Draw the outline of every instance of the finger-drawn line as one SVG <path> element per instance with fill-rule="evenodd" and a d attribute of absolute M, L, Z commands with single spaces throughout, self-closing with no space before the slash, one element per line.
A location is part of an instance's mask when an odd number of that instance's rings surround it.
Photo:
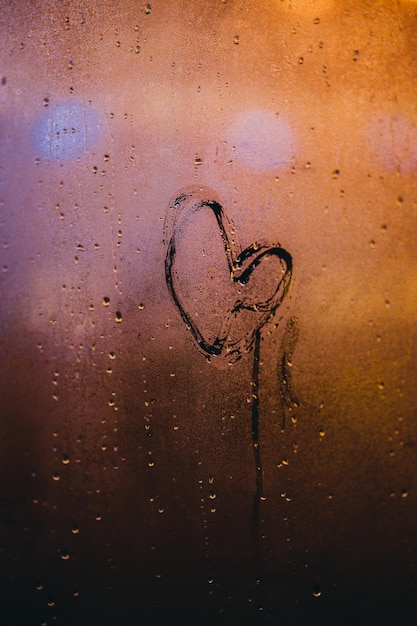
<path fill-rule="evenodd" d="M 292 256 L 278 244 L 269 245 L 265 242 L 257 242 L 242 250 L 235 236 L 231 236 L 235 226 L 227 217 L 222 206 L 211 189 L 190 188 L 176 197 L 169 207 L 164 226 L 165 241 L 167 248 L 165 260 L 165 273 L 167 285 L 172 298 L 199 348 L 207 356 L 225 356 L 230 364 L 234 363 L 252 348 L 257 333 L 274 314 L 289 290 L 292 278 Z M 212 211 L 217 221 L 224 248 L 232 282 L 241 285 L 247 284 L 257 266 L 268 257 L 278 257 L 280 265 L 280 274 L 270 297 L 258 302 L 249 296 L 237 299 L 229 310 L 215 339 L 210 342 L 205 338 L 183 303 L 177 272 L 175 270 L 175 259 L 177 247 L 177 231 L 179 223 L 184 219 L 189 219 L 192 214 L 206 208 Z M 234 340 L 229 337 L 235 318 L 244 310 L 256 312 L 254 323 L 245 335 Z"/>
<path fill-rule="evenodd" d="M 252 514 L 252 531 L 255 542 L 258 541 L 257 527 L 258 523 L 260 501 L 264 499 L 262 462 L 261 457 L 259 441 L 259 376 L 260 354 L 260 346 L 261 338 L 260 331 L 257 331 L 255 339 L 252 379 L 252 401 L 251 405 L 252 413 L 252 443 L 253 447 L 256 473 L 256 490 L 254 498 Z"/>
<path fill-rule="evenodd" d="M 229 364 L 233 364 L 254 347 L 254 354 L 251 385 L 252 389 L 251 411 L 252 415 L 252 442 L 254 453 L 256 485 L 252 514 L 252 531 L 258 547 L 258 523 L 260 502 L 265 499 L 263 489 L 263 476 L 259 436 L 259 381 L 261 329 L 273 316 L 287 294 L 291 285 L 293 264 L 291 254 L 278 244 L 270 244 L 266 242 L 255 242 L 243 250 L 238 242 L 233 223 L 226 215 L 223 207 L 214 190 L 203 187 L 190 187 L 176 196 L 168 208 L 164 226 L 164 242 L 166 246 L 165 267 L 165 277 L 169 292 L 199 350 L 207 357 L 225 357 Z M 176 261 L 179 229 L 184 222 L 203 209 L 211 210 L 216 220 L 223 244 L 232 283 L 242 286 L 248 286 L 248 291 L 243 298 L 240 291 L 239 296 L 231 305 L 227 311 L 218 333 L 212 341 L 208 341 L 184 304 Z M 288 369 L 298 336 L 298 320 L 294 317 L 288 322 L 281 350 L 281 374 L 280 393 L 285 404 L 294 401 L 295 396 L 292 390 L 290 373 Z M 276 257 L 279 261 L 279 271 L 274 277 L 274 282 L 270 296 L 258 301 L 250 292 L 250 280 L 257 267 L 268 257 Z M 242 336 L 233 339 L 232 331 L 235 320 L 242 311 L 253 311 L 253 323 Z"/>

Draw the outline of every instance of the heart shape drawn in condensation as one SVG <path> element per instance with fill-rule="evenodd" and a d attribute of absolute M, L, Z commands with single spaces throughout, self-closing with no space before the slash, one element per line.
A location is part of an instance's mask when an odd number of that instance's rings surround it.
<path fill-rule="evenodd" d="M 164 227 L 164 241 L 166 246 L 165 267 L 166 283 L 171 296 L 200 351 L 208 357 L 223 357 L 229 364 L 233 364 L 251 349 L 260 330 L 272 317 L 287 295 L 292 279 L 292 256 L 278 244 L 271 244 L 259 241 L 243 249 L 237 241 L 234 224 L 226 215 L 224 209 L 215 192 L 207 187 L 189 187 L 182 192 L 169 204 Z M 179 241 L 178 232 L 184 222 L 203 209 L 212 211 L 219 230 L 230 274 L 231 282 L 236 285 L 236 296 L 229 306 L 218 331 L 209 339 L 185 305 L 187 299 L 182 291 L 180 278 L 183 268 L 175 267 Z M 256 283 L 257 270 L 268 258 L 277 260 L 275 273 L 268 278 L 267 295 L 259 297 L 251 286 Z M 238 320 L 244 316 L 243 330 Z"/>

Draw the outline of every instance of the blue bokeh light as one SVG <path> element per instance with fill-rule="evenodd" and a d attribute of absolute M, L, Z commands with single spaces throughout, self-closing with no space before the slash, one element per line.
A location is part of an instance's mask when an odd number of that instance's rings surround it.
<path fill-rule="evenodd" d="M 40 156 L 62 161 L 66 161 L 78 158 L 88 153 L 100 134 L 100 117 L 94 109 L 79 102 L 61 102 L 55 106 L 47 107 L 38 118 L 35 124 L 33 132 L 33 141 L 35 149 Z"/>

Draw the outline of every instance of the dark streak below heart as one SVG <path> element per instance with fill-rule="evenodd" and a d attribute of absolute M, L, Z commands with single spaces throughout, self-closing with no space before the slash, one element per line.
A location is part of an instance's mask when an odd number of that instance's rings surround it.
<path fill-rule="evenodd" d="M 254 497 L 252 515 L 252 532 L 254 541 L 258 551 L 258 525 L 260 502 L 265 499 L 263 491 L 263 474 L 259 440 L 259 376 L 260 354 L 260 344 L 261 340 L 260 331 L 257 331 L 255 339 L 254 354 L 252 377 L 252 442 L 254 453 L 256 476 L 256 492 Z"/>

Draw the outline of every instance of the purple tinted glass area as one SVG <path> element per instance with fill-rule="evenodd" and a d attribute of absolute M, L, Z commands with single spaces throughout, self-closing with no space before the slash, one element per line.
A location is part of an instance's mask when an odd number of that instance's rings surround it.
<path fill-rule="evenodd" d="M 78 158 L 85 154 L 98 137 L 100 132 L 100 123 L 98 114 L 94 109 L 79 102 L 63 102 L 53 107 L 45 109 L 35 122 L 32 139 L 34 148 L 43 157 L 66 161 Z"/>
<path fill-rule="evenodd" d="M 285 120 L 266 110 L 254 109 L 240 114 L 234 124 L 230 127 L 227 137 L 230 144 L 234 147 L 235 159 L 242 165 L 252 168 L 257 171 L 262 171 L 275 168 L 281 165 L 290 163 L 295 152 L 296 145 L 295 134 L 289 123 Z"/>

